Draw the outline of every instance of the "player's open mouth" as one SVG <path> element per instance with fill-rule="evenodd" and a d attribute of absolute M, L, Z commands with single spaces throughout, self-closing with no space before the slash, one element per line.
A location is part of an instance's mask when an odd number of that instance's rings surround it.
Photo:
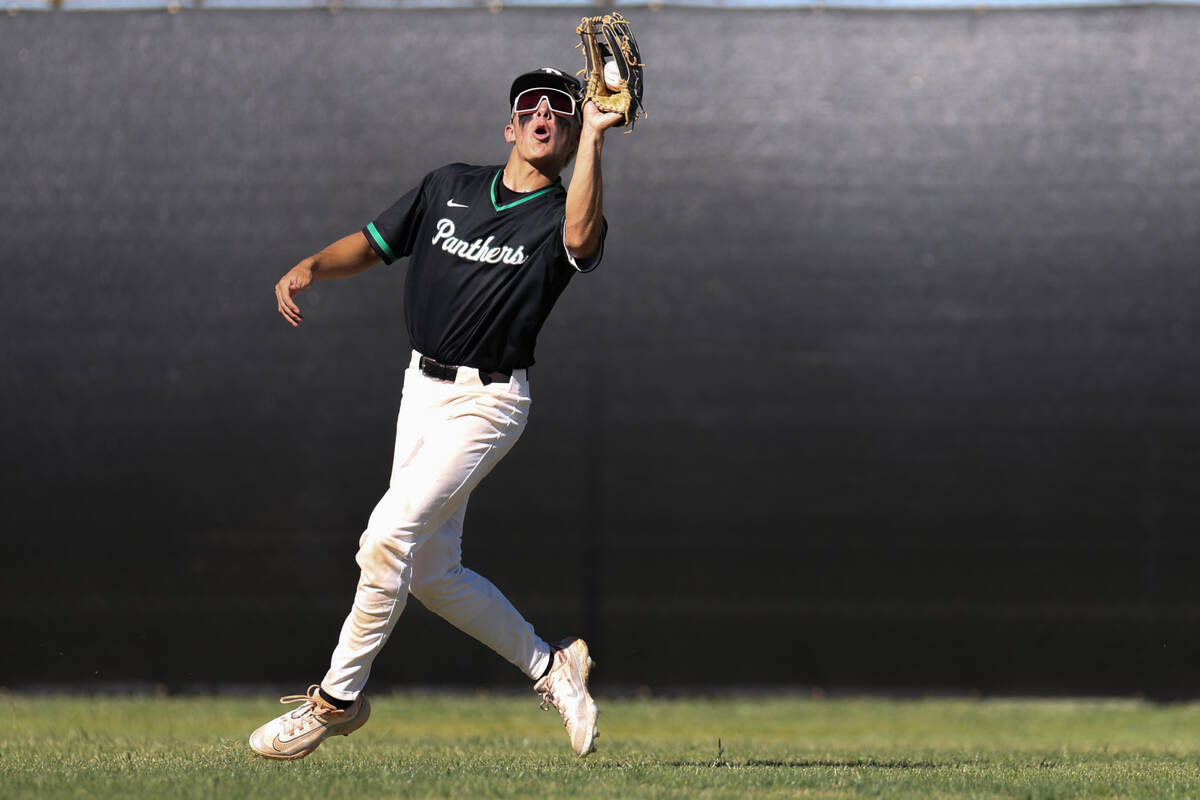
<path fill-rule="evenodd" d="M 543 143 L 548 142 L 551 136 L 550 128 L 545 123 L 538 123 L 532 130 L 533 135 L 536 140 Z"/>

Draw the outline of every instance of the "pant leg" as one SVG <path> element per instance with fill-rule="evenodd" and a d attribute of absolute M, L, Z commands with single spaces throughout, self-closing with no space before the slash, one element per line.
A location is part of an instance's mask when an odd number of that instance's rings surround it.
<path fill-rule="evenodd" d="M 496 586 L 461 563 L 461 546 L 463 523 L 467 505 L 464 501 L 444 525 L 415 551 L 412 558 L 413 574 L 410 592 L 424 605 L 459 629 L 487 646 L 534 679 L 541 677 L 552 650 Z"/>
<path fill-rule="evenodd" d="M 345 621 L 322 686 L 335 697 L 353 700 L 365 687 L 372 665 L 404 607 L 412 580 L 412 555 L 452 517 L 479 482 L 511 448 L 525 428 L 530 400 L 523 370 L 507 384 L 482 385 L 476 376 L 462 370 L 458 384 L 431 380 L 410 367 L 405 377 L 404 395 L 397 427 L 397 443 L 391 486 L 376 507 L 360 540 L 356 560 L 361 570 L 352 610 Z"/>

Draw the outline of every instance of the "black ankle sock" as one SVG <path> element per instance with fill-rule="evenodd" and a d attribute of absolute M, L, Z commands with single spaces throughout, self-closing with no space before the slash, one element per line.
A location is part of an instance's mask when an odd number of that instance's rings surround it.
<path fill-rule="evenodd" d="M 355 701 L 353 700 L 343 700 L 333 697 L 327 693 L 324 689 L 319 687 L 318 691 L 321 698 L 338 709 L 344 710 L 350 707 Z"/>
<path fill-rule="evenodd" d="M 555 656 L 558 650 L 552 648 L 545 668 L 542 674 L 537 680 L 540 680 L 550 673 L 555 661 Z"/>

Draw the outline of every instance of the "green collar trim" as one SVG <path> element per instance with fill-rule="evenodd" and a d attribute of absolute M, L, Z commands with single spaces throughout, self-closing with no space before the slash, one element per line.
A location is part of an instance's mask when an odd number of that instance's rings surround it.
<path fill-rule="evenodd" d="M 561 186 L 561 178 L 556 178 L 552 184 L 542 189 L 527 195 L 510 203 L 503 205 L 499 205 L 496 187 L 503 172 L 503 168 L 496 173 L 491 184 L 490 194 L 493 207 L 496 212 L 504 211 L 536 198 L 553 190 L 557 187 Z"/>

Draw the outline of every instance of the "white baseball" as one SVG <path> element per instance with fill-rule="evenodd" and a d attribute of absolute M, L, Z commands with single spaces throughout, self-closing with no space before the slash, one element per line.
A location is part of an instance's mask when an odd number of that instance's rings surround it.
<path fill-rule="evenodd" d="M 607 87 L 611 91 L 619 91 L 621 79 L 619 70 L 615 61 L 609 61 L 604 67 L 603 71 L 604 81 Z"/>

